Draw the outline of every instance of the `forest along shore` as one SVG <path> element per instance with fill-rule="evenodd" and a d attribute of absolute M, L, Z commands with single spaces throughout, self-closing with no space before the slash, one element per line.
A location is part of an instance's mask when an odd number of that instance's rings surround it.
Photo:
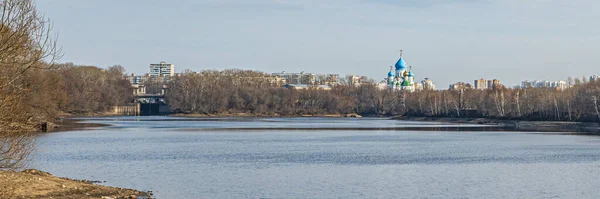
<path fill-rule="evenodd" d="M 123 199 L 126 198 L 147 199 L 151 198 L 151 192 L 144 192 L 130 189 L 111 187 L 93 184 L 96 182 L 81 180 L 76 180 L 65 178 L 56 177 L 48 173 L 37 170 L 30 169 L 22 172 L 10 171 L 0 171 L 0 198 L 6 199 L 19 198 L 43 198 L 66 199 L 80 199 L 103 198 Z"/>
<path fill-rule="evenodd" d="M 496 125 L 496 126 L 509 127 L 519 131 L 531 131 L 554 132 L 579 132 L 589 134 L 600 135 L 600 123 L 584 122 L 549 121 L 532 121 L 510 120 L 506 120 L 483 118 L 463 118 L 441 117 L 421 117 L 399 116 L 391 119 L 411 121 L 436 122 L 467 124 Z"/>

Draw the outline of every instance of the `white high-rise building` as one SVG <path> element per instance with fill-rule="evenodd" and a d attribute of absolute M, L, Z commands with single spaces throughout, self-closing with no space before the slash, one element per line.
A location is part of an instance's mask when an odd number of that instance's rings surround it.
<path fill-rule="evenodd" d="M 175 75 L 175 71 L 174 67 L 176 67 L 172 64 L 167 63 L 163 61 L 158 64 L 150 64 L 150 71 L 149 73 L 151 77 L 157 77 L 161 76 L 166 77 L 172 77 Z"/>
<path fill-rule="evenodd" d="M 520 86 L 517 87 L 520 88 L 555 88 L 559 90 L 564 90 L 568 88 L 569 88 L 569 84 L 565 81 L 559 81 L 535 80 L 533 81 L 523 81 Z"/>

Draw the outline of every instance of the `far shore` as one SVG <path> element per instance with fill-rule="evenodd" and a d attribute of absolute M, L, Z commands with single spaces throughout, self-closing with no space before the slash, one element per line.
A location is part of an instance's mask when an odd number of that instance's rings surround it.
<path fill-rule="evenodd" d="M 421 117 L 399 116 L 391 119 L 410 121 L 437 122 L 467 124 L 472 124 L 491 125 L 512 128 L 515 130 L 524 131 L 542 131 L 546 132 L 553 131 L 582 132 L 588 132 L 600 133 L 600 123 L 582 122 L 554 121 L 532 121 L 510 120 L 493 119 L 483 118 L 462 118 L 440 117 Z"/>
<path fill-rule="evenodd" d="M 171 114 L 167 116 L 180 117 L 191 117 L 198 118 L 221 117 L 279 117 L 283 118 L 306 117 L 320 117 L 341 118 L 345 117 L 356 118 L 360 118 L 363 116 L 356 114 L 305 114 L 291 115 L 269 114 L 263 114 L 241 113 L 232 113 L 210 114 L 206 114 L 186 113 L 179 113 L 175 114 Z"/>
<path fill-rule="evenodd" d="M 95 123 L 85 123 L 79 122 L 85 120 L 85 117 L 104 117 L 108 118 L 113 117 L 128 116 L 126 115 L 122 115 L 106 114 L 96 113 L 94 114 L 77 115 L 73 114 L 62 114 L 61 116 L 62 120 L 50 123 L 48 123 L 48 130 L 45 132 L 58 132 L 79 130 L 91 128 L 100 127 L 111 126 L 107 124 Z M 356 114 L 310 114 L 288 115 L 270 114 L 272 115 L 264 114 L 238 113 L 207 114 L 190 114 L 178 113 L 176 114 L 170 114 L 164 116 L 173 117 L 196 118 L 215 118 L 238 117 L 242 118 L 245 117 L 283 118 L 313 117 L 338 118 L 362 118 L 363 116 Z"/>
<path fill-rule="evenodd" d="M 546 132 L 580 132 L 588 134 L 600 135 L 600 123 L 582 122 L 552 121 L 532 121 L 510 120 L 483 118 L 463 118 L 441 117 L 423 117 L 401 116 L 397 116 L 390 119 L 398 120 L 428 122 L 437 122 L 457 124 L 475 124 L 493 126 L 504 130 L 527 131 L 531 132 L 535 131 Z M 180 113 L 176 114 L 165 115 L 169 117 L 200 118 L 235 118 L 237 117 L 242 118 L 246 117 L 282 118 L 319 117 L 328 118 L 362 118 L 363 116 L 356 114 L 310 114 L 288 115 L 280 115 L 276 114 L 270 115 L 243 113 L 204 114 L 185 114 Z M 106 124 L 82 123 L 79 120 L 86 120 L 82 118 L 73 119 L 79 117 L 89 117 L 82 115 L 80 116 L 70 115 L 61 121 L 56 123 L 50 132 L 78 130 L 97 127 L 110 126 Z M 93 117 L 112 117 L 117 115 L 94 115 Z M 413 127 L 409 128 L 414 130 Z"/>

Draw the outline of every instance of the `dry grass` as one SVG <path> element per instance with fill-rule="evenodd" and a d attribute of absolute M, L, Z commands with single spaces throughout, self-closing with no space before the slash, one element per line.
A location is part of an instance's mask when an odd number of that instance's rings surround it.
<path fill-rule="evenodd" d="M 147 193 L 129 189 L 118 188 L 96 185 L 88 182 L 56 177 L 48 173 L 35 170 L 27 170 L 22 172 L 6 171 L 0 171 L 0 198 L 6 199 L 31 198 L 75 199 L 108 198 L 147 198 Z"/>

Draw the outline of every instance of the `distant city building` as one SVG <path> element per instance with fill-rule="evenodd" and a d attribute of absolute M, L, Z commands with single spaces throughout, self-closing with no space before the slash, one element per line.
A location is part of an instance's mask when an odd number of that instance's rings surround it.
<path fill-rule="evenodd" d="M 361 85 L 362 83 L 368 79 L 368 78 L 364 76 L 360 76 L 350 75 L 352 76 L 348 76 L 348 84 L 352 85 L 357 86 Z"/>
<path fill-rule="evenodd" d="M 144 85 L 138 84 L 132 84 L 133 94 L 137 96 L 138 95 L 145 95 L 146 93 L 146 87 Z"/>
<path fill-rule="evenodd" d="M 314 89 L 319 90 L 331 90 L 331 87 L 327 85 L 315 85 L 297 84 L 285 84 L 284 87 L 286 88 L 298 90 Z"/>
<path fill-rule="evenodd" d="M 167 63 L 163 61 L 157 64 L 150 64 L 149 71 L 150 76 L 153 77 L 174 77 L 175 75 L 175 66 L 172 64 Z"/>
<path fill-rule="evenodd" d="M 286 84 L 286 79 L 281 77 L 273 76 L 267 76 L 269 77 L 264 77 L 267 81 L 267 82 L 273 86 L 280 87 Z"/>
<path fill-rule="evenodd" d="M 415 83 L 415 91 L 420 91 L 424 90 L 424 87 L 422 83 Z M 433 85 L 433 89 L 435 89 L 435 85 Z"/>
<path fill-rule="evenodd" d="M 479 90 L 492 89 L 500 87 L 504 87 L 498 79 L 488 80 L 481 78 L 482 79 L 474 80 L 474 88 Z"/>
<path fill-rule="evenodd" d="M 564 90 L 568 88 L 569 87 L 567 82 L 565 81 L 555 81 L 554 83 L 553 81 L 552 87 L 555 88 L 559 89 L 560 90 Z"/>
<path fill-rule="evenodd" d="M 471 84 L 463 82 L 458 82 L 453 84 L 452 84 L 449 86 L 449 90 L 460 90 L 473 89 L 473 86 Z"/>
<path fill-rule="evenodd" d="M 474 88 L 480 90 L 488 89 L 488 85 L 487 80 L 486 80 L 482 78 L 483 79 L 475 80 L 474 83 Z"/>
<path fill-rule="evenodd" d="M 590 76 L 589 80 L 590 82 L 594 82 L 598 80 L 600 80 L 600 76 L 596 75 L 591 75 L 593 76 Z"/>
<path fill-rule="evenodd" d="M 143 76 L 137 76 L 137 75 L 133 73 L 129 76 L 125 76 L 125 79 L 129 81 L 130 81 L 131 84 L 142 84 L 147 81 L 150 77 L 149 74 L 147 74 Z"/>
<path fill-rule="evenodd" d="M 544 80 L 542 81 L 537 80 L 533 81 L 523 81 L 519 87 L 520 88 L 555 88 L 559 90 L 564 90 L 568 88 L 569 88 L 569 84 L 565 81 L 548 81 Z"/>
<path fill-rule="evenodd" d="M 488 89 L 499 88 L 501 88 L 503 86 L 500 81 L 501 80 L 495 79 L 491 80 L 488 80 Z"/>
<path fill-rule="evenodd" d="M 272 73 L 271 75 L 275 77 L 285 78 L 287 84 L 295 84 L 299 85 L 303 84 L 310 85 L 322 85 L 337 84 L 339 79 L 339 74 L 317 74 L 301 72 L 302 73 L 287 73 L 284 71 L 280 73 Z"/>
<path fill-rule="evenodd" d="M 423 89 L 424 90 L 435 90 L 435 86 L 432 81 L 428 78 L 426 78 L 421 82 Z"/>
<path fill-rule="evenodd" d="M 318 84 L 327 85 L 334 84 L 338 84 L 340 79 L 339 76 L 339 74 L 329 74 L 325 75 L 318 75 L 317 78 L 318 78 L 317 80 Z"/>

